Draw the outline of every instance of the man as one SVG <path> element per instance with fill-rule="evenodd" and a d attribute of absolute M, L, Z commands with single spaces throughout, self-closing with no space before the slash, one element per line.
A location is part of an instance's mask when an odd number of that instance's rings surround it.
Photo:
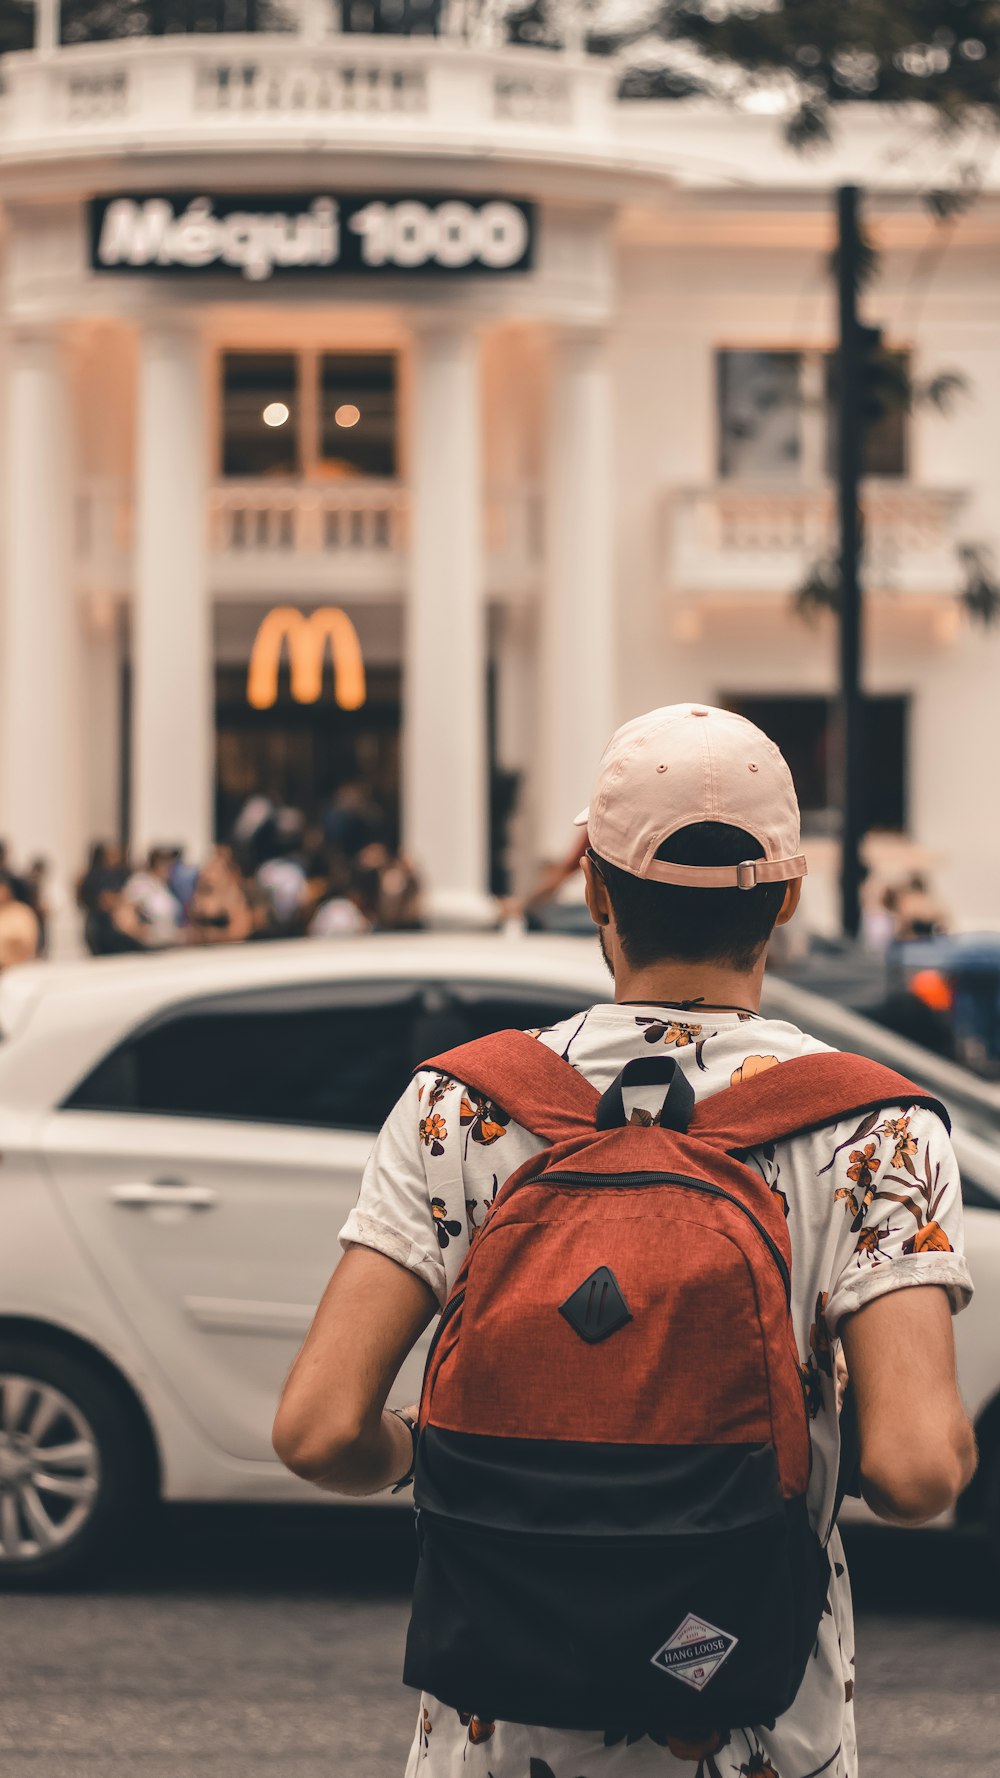
<path fill-rule="evenodd" d="M 751 1726 L 704 1746 L 485 1722 L 423 1696 L 407 1774 L 574 1778 L 680 1778 L 686 1760 L 702 1760 L 698 1778 L 802 1778 L 824 1772 L 846 1778 L 855 1772 L 853 1632 L 849 1586 L 834 1517 L 839 1459 L 838 1376 L 846 1359 L 856 1395 L 863 1492 L 874 1512 L 896 1523 L 921 1523 L 949 1507 L 974 1473 L 974 1441 L 957 1389 L 950 1317 L 972 1294 L 962 1246 L 957 1164 L 944 1126 L 931 1111 L 886 1105 L 862 1134 L 856 1118 L 751 1156 L 787 1216 L 792 1252 L 792 1316 L 812 1434 L 809 1518 L 830 1552 L 830 1589 L 813 1656 L 794 1703 L 772 1730 Z M 536 1036 L 603 1092 L 632 1057 L 674 1057 L 700 1098 L 825 1047 L 792 1026 L 759 1016 L 769 936 L 795 914 L 805 862 L 799 853 L 799 814 L 787 766 L 770 740 L 741 717 L 698 706 L 674 706 L 628 723 L 608 745 L 586 821 L 591 846 L 584 860 L 588 903 L 615 986 L 614 999 Z M 384 1405 L 402 1360 L 445 1297 L 499 1187 L 541 1144 L 464 1086 L 426 1072 L 417 1076 L 391 1115 L 370 1158 L 359 1201 L 342 1234 L 345 1253 L 286 1386 L 275 1427 L 276 1451 L 298 1473 L 336 1491 L 366 1495 L 403 1478 L 411 1464 L 411 1431 Z M 638 1122 L 658 1114 L 663 1087 L 631 1090 L 625 1106 Z"/>
<path fill-rule="evenodd" d="M 158 846 L 151 849 L 145 868 L 134 871 L 128 879 L 122 892 L 122 899 L 136 918 L 135 934 L 144 948 L 164 949 L 180 943 L 183 936 L 181 929 L 183 910 L 172 886 L 172 877 L 178 854 L 175 847 Z"/>

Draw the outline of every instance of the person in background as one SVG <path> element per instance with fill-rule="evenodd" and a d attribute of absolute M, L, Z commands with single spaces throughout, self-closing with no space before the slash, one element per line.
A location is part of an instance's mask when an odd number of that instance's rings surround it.
<path fill-rule="evenodd" d="M 371 800 L 367 786 L 362 779 L 353 779 L 337 789 L 323 817 L 324 838 L 331 848 L 349 857 L 355 857 L 376 837 L 380 824 L 378 812 Z"/>
<path fill-rule="evenodd" d="M 269 855 L 256 871 L 256 884 L 269 904 L 272 924 L 279 934 L 293 930 L 303 916 L 308 897 L 308 880 L 302 857 L 304 822 L 300 811 L 288 807 L 278 811 L 274 821 L 274 830 Z"/>
<path fill-rule="evenodd" d="M 37 958 L 40 950 L 41 930 L 37 914 L 28 904 L 17 896 L 15 882 L 8 871 L 4 870 L 0 872 L 0 970 Z"/>
<path fill-rule="evenodd" d="M 146 867 L 133 872 L 126 882 L 123 892 L 124 900 L 135 912 L 138 923 L 137 936 L 146 948 L 159 949 L 168 948 L 181 942 L 183 912 L 181 904 L 171 886 L 172 873 L 177 859 L 176 847 L 157 846 L 150 851 Z"/>
<path fill-rule="evenodd" d="M 169 880 L 170 888 L 180 904 L 184 918 L 187 918 L 189 908 L 200 875 L 198 867 L 186 861 L 183 847 L 176 847 L 174 851 Z"/>
<path fill-rule="evenodd" d="M 346 857 L 333 853 L 328 862 L 325 889 L 307 928 L 309 938 L 320 938 L 354 936 L 372 931 L 372 921 L 361 905 L 362 898 L 355 873 Z"/>
<path fill-rule="evenodd" d="M 566 884 L 574 879 L 580 871 L 588 844 L 587 829 L 583 827 L 561 859 L 545 863 L 532 889 L 524 897 L 505 897 L 500 904 L 501 917 L 505 920 L 524 920 L 555 899 Z"/>
<path fill-rule="evenodd" d="M 934 936 L 948 932 L 951 923 L 945 908 L 932 894 L 925 878 L 915 872 L 896 896 L 896 942 L 905 942 L 909 940 Z"/>
<path fill-rule="evenodd" d="M 254 922 L 250 904 L 230 849 L 219 845 L 198 877 L 188 910 L 189 942 L 199 945 L 240 942 L 248 939 L 253 932 Z"/>
<path fill-rule="evenodd" d="M 25 880 L 25 899 L 36 915 L 39 926 L 39 955 L 45 955 L 47 951 L 51 911 L 48 888 L 48 861 L 42 857 L 36 857 L 31 861 Z"/>

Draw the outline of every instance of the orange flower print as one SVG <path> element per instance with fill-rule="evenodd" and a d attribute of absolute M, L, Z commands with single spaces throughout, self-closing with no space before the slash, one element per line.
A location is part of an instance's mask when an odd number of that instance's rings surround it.
<path fill-rule="evenodd" d="M 695 1043 L 702 1034 L 703 1028 L 700 1024 L 693 1024 L 675 1020 L 666 1020 L 657 1018 L 638 1017 L 635 1024 L 644 1028 L 644 1040 L 650 1044 L 663 1043 L 665 1047 L 683 1048 Z"/>
<path fill-rule="evenodd" d="M 750 1754 L 749 1761 L 738 1768 L 739 1778 L 779 1778 L 779 1774 L 773 1764 L 767 1758 L 762 1750 L 758 1748 Z"/>
<path fill-rule="evenodd" d="M 731 1086 L 736 1086 L 746 1080 L 751 1079 L 763 1072 L 779 1065 L 777 1057 L 765 1055 L 752 1055 L 746 1057 L 741 1065 L 732 1072 L 731 1079 Z"/>
<path fill-rule="evenodd" d="M 898 1120 L 906 1126 L 897 1136 L 891 1163 L 892 1168 L 902 1167 L 913 1178 L 917 1177 L 914 1159 L 917 1153 L 917 1140 L 909 1135 L 907 1120 Z"/>
<path fill-rule="evenodd" d="M 806 1409 L 810 1419 L 815 1419 L 823 1407 L 823 1393 L 821 1376 L 814 1358 L 810 1355 L 809 1359 L 800 1365 L 800 1373 Z"/>
<path fill-rule="evenodd" d="M 701 1740 L 686 1740 L 671 1736 L 666 1736 L 666 1745 L 670 1753 L 677 1759 L 694 1762 L 702 1760 L 720 1750 L 724 1744 L 723 1735 L 716 1731 Z"/>
<path fill-rule="evenodd" d="M 446 1204 L 443 1199 L 435 1197 L 431 1201 L 431 1211 L 438 1243 L 442 1250 L 446 1249 L 450 1240 L 459 1236 L 463 1230 L 460 1222 L 449 1218 Z"/>
<path fill-rule="evenodd" d="M 468 1742 L 471 1747 L 481 1745 L 491 1739 L 495 1732 L 496 1726 L 495 1721 L 485 1720 L 474 1714 L 459 1710 L 458 1714 L 460 1723 L 468 1729 Z"/>
<path fill-rule="evenodd" d="M 854 1183 L 849 1187 L 838 1188 L 834 1194 L 834 1201 L 843 1201 L 852 1219 L 851 1224 L 852 1232 L 856 1233 L 861 1229 L 866 1213 L 874 1198 L 876 1189 L 874 1176 L 881 1164 L 874 1160 L 877 1143 L 867 1143 L 863 1148 L 850 1151 L 847 1177 Z"/>
<path fill-rule="evenodd" d="M 420 1141 L 428 1148 L 433 1156 L 441 1156 L 444 1152 L 444 1141 L 447 1135 L 447 1127 L 444 1118 L 438 1114 L 432 1114 L 420 1120 L 418 1128 Z"/>
<path fill-rule="evenodd" d="M 668 1048 L 684 1049 L 693 1045 L 696 1064 L 701 1071 L 708 1071 L 703 1059 L 703 1052 L 706 1041 L 718 1034 L 713 1031 L 705 1032 L 703 1025 L 674 1019 L 666 1019 L 658 1017 L 637 1016 L 635 1021 L 637 1026 L 643 1029 L 644 1040 L 651 1045 L 662 1044 Z"/>
<path fill-rule="evenodd" d="M 953 1248 L 945 1232 L 935 1220 L 916 1230 L 916 1234 L 903 1243 L 902 1253 L 909 1254 L 934 1251 L 941 1252 L 952 1252 Z"/>
<path fill-rule="evenodd" d="M 821 1371 L 830 1378 L 833 1374 L 833 1364 L 832 1347 L 829 1331 L 825 1319 L 825 1310 L 828 1299 L 828 1293 L 822 1292 L 817 1296 L 814 1313 L 815 1319 L 810 1329 L 809 1340 L 811 1350 Z"/>
<path fill-rule="evenodd" d="M 878 1170 L 879 1162 L 872 1163 L 877 1147 L 877 1143 L 867 1143 L 862 1150 L 855 1150 L 850 1153 L 847 1177 L 864 1190 L 871 1185 L 874 1172 Z"/>
<path fill-rule="evenodd" d="M 869 1258 L 873 1266 L 879 1265 L 884 1259 L 881 1249 L 881 1242 L 885 1240 L 891 1232 L 888 1222 L 884 1227 L 872 1227 L 861 1229 L 855 1248 L 857 1265 L 861 1266 L 863 1258 Z"/>
<path fill-rule="evenodd" d="M 463 1093 L 460 1110 L 460 1122 L 462 1127 L 468 1129 L 472 1140 L 483 1146 L 490 1146 L 505 1135 L 511 1116 L 482 1095 Z"/>
<path fill-rule="evenodd" d="M 433 1728 L 428 1710 L 423 1708 L 419 1727 L 420 1737 L 423 1749 L 423 1757 L 427 1757 L 429 1753 L 430 1736 Z"/>

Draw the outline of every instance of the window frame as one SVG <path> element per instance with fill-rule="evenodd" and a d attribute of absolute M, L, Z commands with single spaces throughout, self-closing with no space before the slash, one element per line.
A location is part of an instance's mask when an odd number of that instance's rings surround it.
<path fill-rule="evenodd" d="M 766 341 L 725 339 L 712 346 L 713 377 L 714 469 L 716 485 L 725 489 L 767 490 L 814 489 L 830 487 L 835 479 L 829 466 L 831 434 L 827 385 L 829 362 L 836 356 L 836 345 L 794 342 L 785 339 Z M 731 475 L 723 472 L 725 437 L 723 398 L 723 356 L 736 353 L 790 355 L 799 359 L 799 456 L 788 477 Z M 916 454 L 915 416 L 911 410 L 902 415 L 902 467 L 899 472 L 863 473 L 863 479 L 909 487 L 913 483 Z M 913 343 L 887 338 L 881 343 L 885 354 L 906 359 L 912 376 L 915 354 Z"/>
<path fill-rule="evenodd" d="M 341 479 L 331 473 L 332 458 L 324 456 L 322 445 L 322 362 L 329 357 L 384 357 L 393 361 L 395 407 L 394 428 L 395 473 L 387 477 L 371 477 L 355 471 L 345 481 L 399 486 L 405 471 L 406 415 L 408 384 L 406 355 L 398 343 L 356 344 L 320 343 L 283 345 L 223 339 L 216 343 L 211 457 L 214 467 L 214 481 L 222 486 L 263 479 L 277 487 L 324 484 Z M 273 356 L 287 356 L 293 360 L 296 439 L 296 468 L 264 476 L 228 475 L 225 470 L 225 427 L 226 359 L 235 356 Z"/>

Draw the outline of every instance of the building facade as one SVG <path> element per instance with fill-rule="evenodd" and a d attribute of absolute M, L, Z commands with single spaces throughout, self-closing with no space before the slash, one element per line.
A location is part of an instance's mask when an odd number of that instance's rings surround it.
<path fill-rule="evenodd" d="M 569 13 L 559 48 L 506 44 L 494 8 L 367 10 L 318 0 L 245 8 L 239 33 L 183 9 L 39 4 L 31 43 L 0 60 L 2 511 L 0 671 L 0 828 L 19 857 L 44 853 L 68 876 L 95 835 L 182 844 L 197 858 L 255 790 L 309 808 L 359 776 L 388 811 L 443 915 L 473 916 L 490 887 L 526 884 L 540 860 L 562 854 L 607 733 L 630 712 L 678 698 L 730 703 L 768 726 L 793 761 L 818 871 L 810 892 L 814 925 L 830 923 L 836 823 L 831 728 L 837 642 L 829 613 L 809 624 L 793 610 L 791 592 L 832 546 L 832 189 L 847 179 L 863 184 L 881 272 L 869 306 L 912 385 L 961 376 L 951 414 L 919 401 L 886 410 L 868 432 L 866 686 L 869 697 L 869 818 L 887 854 L 924 859 L 963 924 L 996 924 L 1000 853 L 991 764 L 1000 754 L 1000 636 L 974 626 L 958 605 L 961 549 L 1000 546 L 1000 203 L 987 174 L 978 204 L 941 234 L 919 200 L 943 150 L 858 106 L 830 154 L 802 159 L 784 148 L 775 116 L 702 104 L 622 101 L 613 63 L 583 53 Z"/>

